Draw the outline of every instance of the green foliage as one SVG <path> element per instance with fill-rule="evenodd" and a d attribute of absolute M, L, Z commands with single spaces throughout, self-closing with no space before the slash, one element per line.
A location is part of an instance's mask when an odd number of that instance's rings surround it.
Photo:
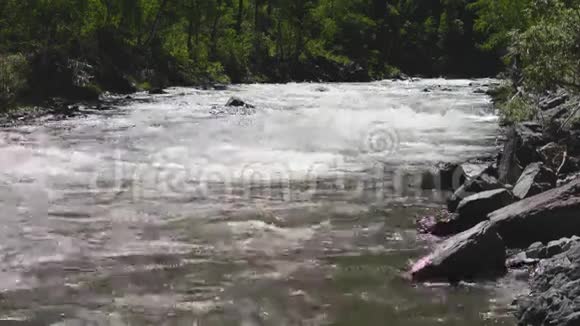
<path fill-rule="evenodd" d="M 531 100 L 522 95 L 518 94 L 506 102 L 500 104 L 499 109 L 500 117 L 502 124 L 508 124 L 518 122 L 526 121 L 532 119 L 536 113 L 536 110 Z"/>
<path fill-rule="evenodd" d="M 528 12 L 528 8 L 533 0 L 478 0 L 468 6 L 469 8 L 477 12 L 478 16 L 474 25 L 475 30 L 487 36 L 485 40 L 482 44 L 483 48 L 490 50 L 505 48 L 511 43 L 510 33 L 514 31 L 519 31 L 524 29 L 528 26 L 530 19 Z"/>
<path fill-rule="evenodd" d="M 18 95 L 24 91 L 27 84 L 28 66 L 26 58 L 20 54 L 15 54 L 13 55 L 8 55 L 4 56 L 0 55 L 0 112 L 6 106 L 10 104 Z"/>
<path fill-rule="evenodd" d="M 95 82 L 107 83 L 110 70 L 131 78 L 136 84 L 147 82 L 152 84 L 209 82 L 216 79 L 237 82 L 262 80 L 267 81 L 301 80 L 308 79 L 355 80 L 390 76 L 402 71 L 427 75 L 454 74 L 490 74 L 495 68 L 494 57 L 482 57 L 472 33 L 473 13 L 465 7 L 474 0 L 445 0 L 433 1 L 411 0 L 191 0 L 2 0 L 0 4 L 0 51 L 11 53 L 21 52 L 31 57 L 48 53 L 61 53 L 65 58 L 85 62 L 96 67 Z M 473 64 L 471 57 L 486 59 Z"/>
<path fill-rule="evenodd" d="M 528 29 L 514 35 L 514 43 L 511 48 L 511 56 L 519 61 L 525 86 L 531 90 L 538 91 L 560 87 L 568 87 L 576 90 L 580 90 L 580 1 L 552 1 L 548 4 L 540 3 L 534 7 L 536 13 L 534 21 Z"/>

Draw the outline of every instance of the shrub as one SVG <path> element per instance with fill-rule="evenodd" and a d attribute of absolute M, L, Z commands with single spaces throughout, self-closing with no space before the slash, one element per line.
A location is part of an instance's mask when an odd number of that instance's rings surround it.
<path fill-rule="evenodd" d="M 536 112 L 535 106 L 533 104 L 531 100 L 524 95 L 516 94 L 515 96 L 507 101 L 502 103 L 498 105 L 501 122 L 503 124 L 507 124 L 525 121 L 533 118 Z"/>
<path fill-rule="evenodd" d="M 19 94 L 21 94 L 25 89 L 27 85 L 27 78 L 29 70 L 28 60 L 22 54 L 14 54 L 12 55 L 0 55 L 0 110 L 1 110 L 13 102 Z"/>

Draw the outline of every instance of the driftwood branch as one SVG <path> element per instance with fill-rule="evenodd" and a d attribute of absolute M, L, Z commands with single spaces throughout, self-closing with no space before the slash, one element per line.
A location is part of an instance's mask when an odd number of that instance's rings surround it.
<path fill-rule="evenodd" d="M 568 117 L 562 124 L 559 129 L 558 132 L 562 131 L 563 129 L 569 122 L 577 113 L 580 109 L 580 103 L 576 108 Z"/>

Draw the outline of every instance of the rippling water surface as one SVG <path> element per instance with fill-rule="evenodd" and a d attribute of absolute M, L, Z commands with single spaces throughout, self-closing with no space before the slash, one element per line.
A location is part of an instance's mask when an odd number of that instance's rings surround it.
<path fill-rule="evenodd" d="M 0 321 L 12 325 L 491 325 L 512 323 L 504 309 L 510 299 L 510 281 L 454 287 L 431 285 L 414 286 L 401 277 L 409 261 L 428 251 L 429 242 L 419 239 L 413 228 L 414 215 L 442 205 L 441 193 L 423 192 L 407 186 L 407 177 L 439 161 L 468 159 L 494 150 L 497 122 L 486 96 L 474 91 L 488 80 L 437 80 L 406 82 L 381 82 L 354 84 L 304 84 L 232 86 L 228 91 L 206 91 L 178 87 L 161 96 L 137 95 L 126 104 L 61 121 L 49 120 L 28 126 L 0 129 Z M 234 94 L 253 104 L 256 108 L 223 108 L 223 104 Z"/>

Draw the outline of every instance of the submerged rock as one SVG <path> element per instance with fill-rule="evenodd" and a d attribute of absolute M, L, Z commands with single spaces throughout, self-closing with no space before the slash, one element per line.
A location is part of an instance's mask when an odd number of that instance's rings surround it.
<path fill-rule="evenodd" d="M 501 238 L 495 231 L 490 228 L 489 222 L 482 222 L 471 229 L 456 235 L 446 240 L 431 254 L 421 259 L 415 263 L 411 269 L 411 276 L 413 280 L 418 282 L 429 281 L 446 281 L 455 282 L 466 279 L 471 279 L 497 276 L 502 274 L 506 271 L 505 264 L 506 252 L 505 247 Z"/>
<path fill-rule="evenodd" d="M 237 97 L 231 97 L 226 104 L 226 106 L 231 107 L 240 107 L 253 108 L 256 106 L 247 103 L 241 99 Z"/>
<path fill-rule="evenodd" d="M 160 95 L 167 94 L 167 93 L 164 89 L 159 87 L 160 88 L 153 88 L 147 92 L 149 93 L 147 94 L 156 95 Z"/>
<path fill-rule="evenodd" d="M 557 177 L 553 171 L 547 168 L 539 162 L 528 165 L 517 182 L 513 190 L 514 193 L 517 198 L 522 199 L 530 197 L 538 194 L 553 188 L 556 186 Z"/>
<path fill-rule="evenodd" d="M 550 190 L 515 203 L 498 210 L 488 215 L 493 229 L 499 233 L 508 247 L 513 248 L 524 248 L 537 241 L 546 242 L 572 236 L 580 233 L 580 177 L 564 186 Z"/>

